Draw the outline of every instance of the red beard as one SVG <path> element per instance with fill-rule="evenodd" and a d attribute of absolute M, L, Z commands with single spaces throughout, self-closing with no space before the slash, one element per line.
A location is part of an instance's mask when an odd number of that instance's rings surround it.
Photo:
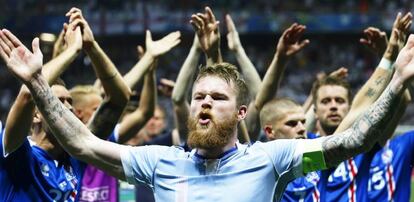
<path fill-rule="evenodd" d="M 189 135 L 187 140 L 187 144 L 192 148 L 211 149 L 223 147 L 227 145 L 232 137 L 237 126 L 238 119 L 237 112 L 229 119 L 218 123 L 213 116 L 209 112 L 209 110 L 203 110 L 198 116 L 193 118 L 190 116 L 187 122 L 187 126 L 189 130 Z M 201 116 L 206 117 L 210 119 L 209 125 L 199 125 L 198 122 Z"/>

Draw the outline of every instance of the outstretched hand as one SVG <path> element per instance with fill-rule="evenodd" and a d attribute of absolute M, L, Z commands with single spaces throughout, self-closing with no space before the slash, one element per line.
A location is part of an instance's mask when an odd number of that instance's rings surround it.
<path fill-rule="evenodd" d="M 209 7 L 206 7 L 204 13 L 200 13 L 194 14 L 191 17 L 191 18 L 190 22 L 194 29 L 199 39 L 202 50 L 208 55 L 219 48 L 220 44 L 220 36 L 219 29 L 218 24 L 219 26 L 219 21 L 217 21 L 212 11 Z"/>
<path fill-rule="evenodd" d="M 148 29 L 146 32 L 146 42 L 145 40 L 146 46 L 146 50 L 151 56 L 155 58 L 159 56 L 164 54 L 180 43 L 180 37 L 181 35 L 179 31 L 173 32 L 171 33 L 159 40 L 155 41 L 152 40 L 151 32 Z"/>
<path fill-rule="evenodd" d="M 278 43 L 277 46 L 277 53 L 282 55 L 283 56 L 289 57 L 295 54 L 299 51 L 303 49 L 308 43 L 309 45 L 309 40 L 307 39 L 300 41 L 300 39 L 304 33 L 306 26 L 297 24 L 298 23 L 293 23 L 289 28 L 285 30 L 280 38 Z"/>
<path fill-rule="evenodd" d="M 228 13 L 226 16 L 226 24 L 228 33 L 227 34 L 227 38 L 228 48 L 232 51 L 237 51 L 240 47 L 241 49 L 241 44 L 238 32 L 232 19 L 230 15 Z"/>
<path fill-rule="evenodd" d="M 35 74 L 40 72 L 43 64 L 43 56 L 40 50 L 39 44 L 39 40 L 37 37 L 33 40 L 32 45 L 33 53 L 29 50 L 22 44 L 20 40 L 9 31 L 5 29 L 0 31 L 0 54 L 3 60 L 7 64 L 8 70 L 16 76 L 20 80 L 25 83 L 29 82 Z"/>
<path fill-rule="evenodd" d="M 365 38 L 360 38 L 360 43 L 364 45 L 370 50 L 376 54 L 380 56 L 385 52 L 388 43 L 387 34 L 379 29 L 374 27 L 368 27 L 363 31 L 364 37 Z"/>
<path fill-rule="evenodd" d="M 411 34 L 408 39 L 407 44 L 403 47 L 398 55 L 398 56 L 394 65 L 395 65 L 396 71 L 396 75 L 400 77 L 401 78 L 403 82 L 407 82 L 414 77 L 414 35 L 412 34 Z"/>

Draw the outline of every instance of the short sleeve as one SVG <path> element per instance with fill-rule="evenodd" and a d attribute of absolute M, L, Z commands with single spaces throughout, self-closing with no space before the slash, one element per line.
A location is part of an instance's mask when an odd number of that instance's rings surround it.
<path fill-rule="evenodd" d="M 303 176 L 302 167 L 302 155 L 303 151 L 298 147 L 300 140 L 291 140 L 285 139 L 281 140 L 276 140 L 260 144 L 271 159 L 274 165 L 275 169 L 278 173 L 280 175 L 288 171 L 293 172 L 292 174 L 296 177 L 300 177 Z"/>
<path fill-rule="evenodd" d="M 138 184 L 142 183 L 147 185 L 152 186 L 153 173 L 160 158 L 164 157 L 173 151 L 173 147 L 159 146 L 152 145 L 152 146 L 122 147 L 120 152 L 122 164 L 127 181 L 131 184 Z"/>
<path fill-rule="evenodd" d="M 108 141 L 112 142 L 117 143 L 119 139 L 119 132 L 120 124 L 117 124 L 114 129 L 113 131 L 108 138 Z"/>

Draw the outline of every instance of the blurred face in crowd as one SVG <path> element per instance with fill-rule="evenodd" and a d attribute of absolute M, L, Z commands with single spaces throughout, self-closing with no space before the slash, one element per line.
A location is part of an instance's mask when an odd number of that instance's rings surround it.
<path fill-rule="evenodd" d="M 328 134 L 329 135 L 333 133 L 342 121 L 348 112 L 350 107 L 350 102 L 348 99 L 348 93 L 347 89 L 342 86 L 336 85 L 324 85 L 319 88 L 317 92 L 315 111 L 316 116 L 321 126 L 325 131 L 329 131 Z"/>
<path fill-rule="evenodd" d="M 53 93 L 64 105 L 66 107 L 70 110 L 72 111 L 73 110 L 72 105 L 72 99 L 70 94 L 68 90 L 64 86 L 60 85 L 52 85 L 51 88 Z M 35 117 L 34 122 L 35 124 L 41 122 L 42 124 L 43 130 L 48 134 L 48 138 L 53 142 L 57 144 L 57 142 L 52 134 L 52 133 L 46 122 L 41 115 L 40 112 L 36 112 L 37 114 Z"/>
<path fill-rule="evenodd" d="M 165 129 L 166 125 L 165 117 L 166 115 L 163 110 L 158 107 L 156 107 L 154 114 L 154 115 L 147 123 L 144 128 L 146 134 L 152 137 L 156 136 L 162 133 L 163 130 Z"/>
<path fill-rule="evenodd" d="M 85 99 L 75 107 L 75 113 L 78 118 L 85 124 L 89 121 L 94 113 L 98 108 L 102 102 L 102 98 L 100 95 L 94 94 L 93 93 L 88 95 L 87 94 L 87 99 Z"/>
<path fill-rule="evenodd" d="M 280 119 L 276 120 L 272 126 L 265 126 L 265 131 L 267 136 L 269 140 L 282 139 L 302 139 L 306 138 L 305 118 L 305 114 L 303 108 L 298 106 L 288 110 L 282 115 Z"/>
<path fill-rule="evenodd" d="M 236 91 L 233 82 L 229 83 L 217 76 L 207 76 L 201 78 L 194 84 L 191 105 L 190 116 L 188 122 L 189 133 L 188 142 L 189 146 L 193 148 L 199 148 L 208 149 L 224 147 L 229 142 L 231 138 L 235 138 L 237 124 L 241 117 L 239 115 L 240 111 L 238 108 L 236 101 Z"/>

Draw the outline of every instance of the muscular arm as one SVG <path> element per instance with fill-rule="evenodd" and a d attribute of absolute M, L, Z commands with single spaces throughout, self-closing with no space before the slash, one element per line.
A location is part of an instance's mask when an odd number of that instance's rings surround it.
<path fill-rule="evenodd" d="M 125 175 L 122 166 L 120 155 L 120 151 L 124 146 L 102 140 L 93 135 L 86 126 L 53 95 L 49 86 L 41 74 L 36 74 L 27 85 L 39 110 L 42 114 L 56 138 L 68 153 L 78 159 L 93 165 L 120 179 L 125 179 Z"/>
<path fill-rule="evenodd" d="M 187 122 L 187 118 L 189 114 L 189 104 L 186 99 L 190 90 L 191 85 L 191 81 L 193 80 L 196 73 L 199 57 L 201 53 L 201 50 L 199 46 L 198 38 L 195 35 L 194 39 L 193 44 L 188 55 L 181 68 L 178 74 L 177 79 L 175 85 L 173 89 L 172 96 L 173 105 L 175 116 L 175 125 L 178 131 L 180 142 L 185 142 L 187 138 L 188 129 L 186 124 Z"/>
<path fill-rule="evenodd" d="M 228 32 L 227 36 L 227 40 L 229 49 L 234 53 L 237 61 L 240 66 L 241 71 L 243 75 L 247 85 L 249 88 L 249 93 L 251 98 L 254 99 L 259 89 L 261 83 L 261 79 L 256 69 L 248 57 L 241 43 L 238 32 L 234 23 L 230 15 L 228 13 L 226 16 L 226 24 Z"/>
<path fill-rule="evenodd" d="M 411 13 L 408 13 L 402 17 L 401 13 L 399 13 L 394 21 L 393 28 L 388 44 L 387 45 L 386 35 L 376 28 L 369 28 L 365 31 L 372 34 L 367 34 L 367 38 L 366 42 L 371 49 L 378 49 L 374 52 L 382 52 L 383 56 L 381 61 L 388 61 L 388 64 L 381 62 L 380 63 L 373 74 L 356 95 L 354 99 L 349 113 L 339 126 L 336 131 L 340 132 L 348 128 L 365 109 L 377 100 L 390 81 L 393 73 L 393 69 L 391 65 L 396 59 L 399 52 L 401 50 L 406 38 L 411 22 Z M 385 46 L 385 50 L 378 48 Z M 380 44 L 386 44 L 384 45 L 378 45 Z"/>
<path fill-rule="evenodd" d="M 109 58 L 100 47 L 97 42 L 93 42 L 92 46 L 86 49 L 86 53 L 90 58 L 92 62 L 95 72 L 103 87 L 105 91 L 105 98 L 97 111 L 95 112 L 93 117 L 88 124 L 89 127 L 92 132 L 99 137 L 106 139 L 111 133 L 123 111 L 129 99 L 131 91 L 124 81 L 122 77 L 112 62 Z"/>
<path fill-rule="evenodd" d="M 26 87 L 22 86 L 18 95 L 8 114 L 5 126 L 4 140 L 3 144 L 4 146 L 5 154 L 9 154 L 19 148 L 29 134 L 33 119 L 35 106 L 32 99 L 29 91 Z M 71 30 L 66 33 L 66 40 L 70 43 L 69 47 L 56 57 L 47 63 L 42 70 L 48 83 L 52 83 L 66 70 L 69 65 L 76 57 L 80 51 L 82 44 L 80 30 Z M 24 46 L 10 31 L 5 30 L 5 31 L 1 33 L 1 43 L 7 43 L 13 47 Z M 3 57 L 5 61 L 7 60 Z"/>
<path fill-rule="evenodd" d="M 133 112 L 127 116 L 123 118 L 122 122 L 120 124 L 119 131 L 119 136 L 118 143 L 122 143 L 127 142 L 130 138 L 134 137 L 141 128 L 143 128 L 147 121 L 152 117 L 155 110 L 155 105 L 157 98 L 155 76 L 155 72 L 154 67 L 149 70 L 144 79 L 144 84 L 143 86 L 139 104 L 137 109 Z"/>

